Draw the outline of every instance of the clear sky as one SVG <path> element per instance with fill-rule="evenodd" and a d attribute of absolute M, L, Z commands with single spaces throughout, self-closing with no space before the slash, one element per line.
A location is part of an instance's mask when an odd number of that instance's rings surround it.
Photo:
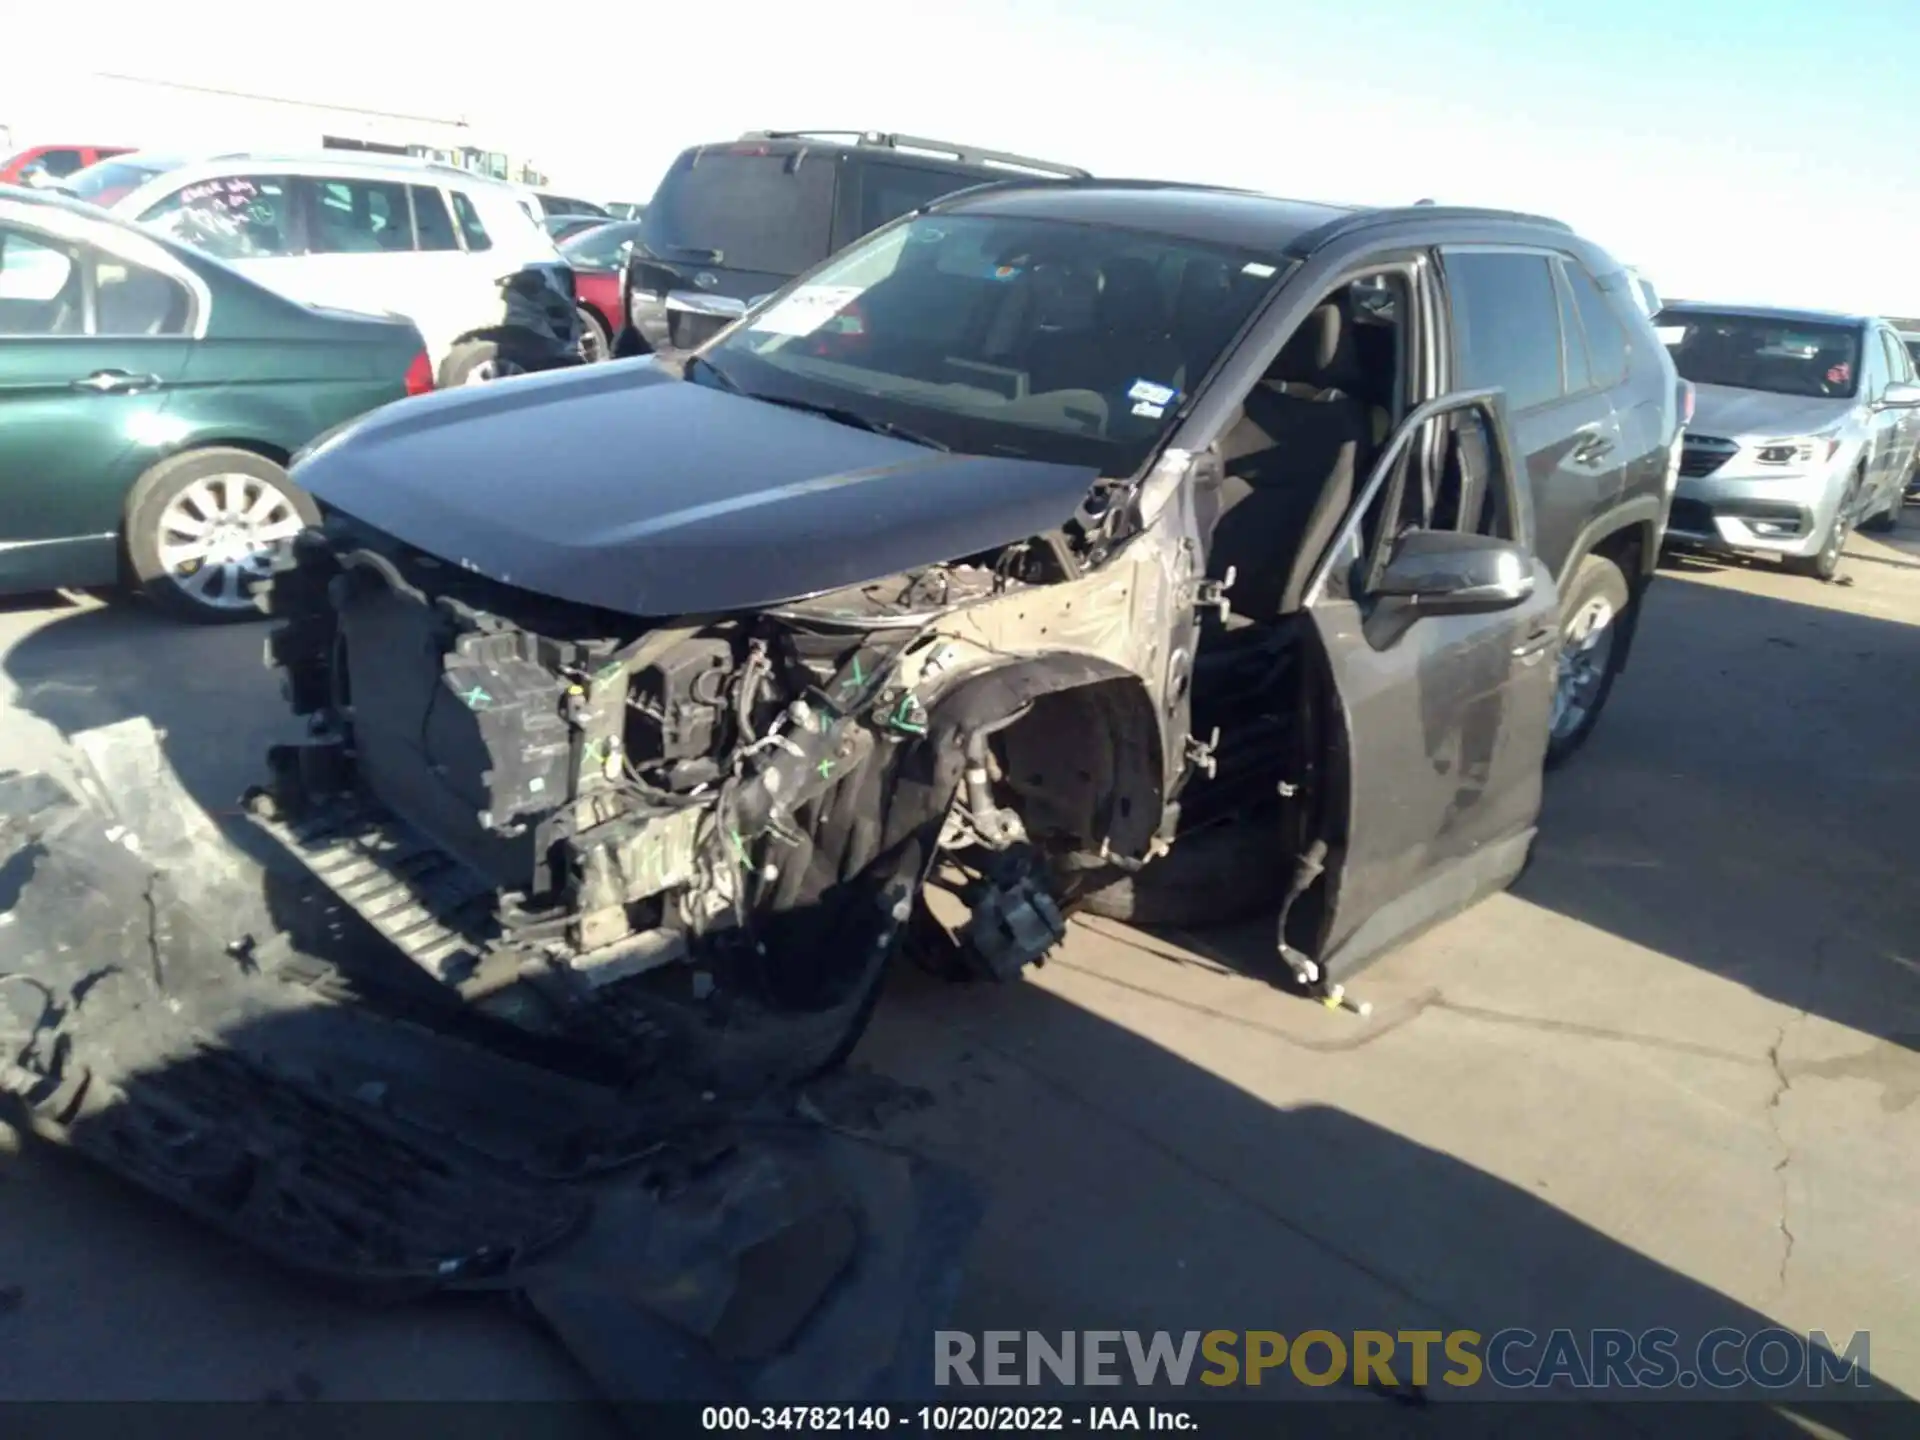
<path fill-rule="evenodd" d="M 483 6 L 446 0 L 342 0 L 278 7 L 218 0 L 99 0 L 76 11 L 34 7 L 8 25 L 9 76 L 23 55 L 327 102 L 465 116 L 491 147 L 533 156 L 560 186 L 607 198 L 642 198 L 680 147 L 760 127 L 878 128 L 939 136 L 1067 160 L 1101 173 L 1224 183 L 1315 199 L 1369 203 L 1434 199 L 1536 210 L 1566 219 L 1676 296 L 1813 305 L 1920 316 L 1920 0 L 1453 0 L 970 0 L 961 4 L 841 0 Z M 79 13 L 88 38 L 70 50 Z"/>

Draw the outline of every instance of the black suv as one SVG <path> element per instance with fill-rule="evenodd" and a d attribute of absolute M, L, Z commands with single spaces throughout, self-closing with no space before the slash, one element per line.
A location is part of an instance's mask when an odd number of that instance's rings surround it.
<path fill-rule="evenodd" d="M 1516 876 L 1534 839 L 1545 768 L 1587 736 L 1623 660 L 1659 550 L 1678 458 L 1683 387 L 1618 263 L 1559 223 L 1439 205 L 1363 211 L 1169 183 L 1000 183 L 932 204 L 858 241 L 689 356 L 421 397 L 338 430 L 293 471 L 326 514 L 271 585 L 272 654 L 313 740 L 276 753 L 261 823 L 408 957 L 466 997 L 525 1023 L 585 1034 L 610 1016 L 677 1037 L 674 1065 L 732 1053 L 804 1068 L 850 1045 L 906 926 L 953 963 L 1004 978 L 1048 951 L 1075 905 L 1145 921 L 1215 921 L 1283 899 L 1276 950 L 1299 983 L 1320 986 Z"/>
<path fill-rule="evenodd" d="M 900 216 L 954 192 L 1012 176 L 1075 178 L 1087 172 L 1051 162 L 932 139 L 883 132 L 769 131 L 745 134 L 739 141 L 690 147 L 673 162 L 644 213 L 644 226 L 624 269 L 621 288 L 622 325 L 613 353 L 621 357 L 688 349 L 706 340 L 756 300 L 817 265 L 843 246 Z"/>

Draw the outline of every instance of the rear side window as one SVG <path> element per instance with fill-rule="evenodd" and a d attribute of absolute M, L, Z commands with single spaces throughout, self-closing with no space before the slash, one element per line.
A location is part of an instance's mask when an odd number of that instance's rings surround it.
<path fill-rule="evenodd" d="M 185 286 L 168 276 L 108 253 L 89 249 L 82 253 L 93 269 L 96 301 L 94 335 L 115 337 L 176 336 L 188 333 L 192 316 L 192 298 Z"/>
<path fill-rule="evenodd" d="M 223 176 L 190 184 L 170 194 L 141 214 L 140 220 L 182 242 L 221 259 L 239 260 L 290 255 L 298 252 L 289 178 L 282 176 Z"/>
<path fill-rule="evenodd" d="M 1545 256 L 1495 252 L 1448 252 L 1444 258 L 1453 327 L 1454 358 L 1462 388 L 1500 387 L 1506 391 L 1509 410 L 1518 413 L 1552 402 L 1563 394 L 1562 351 L 1558 302 L 1549 259 Z"/>
<path fill-rule="evenodd" d="M 414 248 L 406 185 L 393 182 L 318 178 L 309 182 L 313 194 L 311 248 L 314 253 L 377 253 L 410 251 Z"/>
<path fill-rule="evenodd" d="M 492 241 L 471 200 L 464 192 L 456 190 L 449 192 L 456 221 L 469 251 L 484 251 L 491 248 Z"/>
<path fill-rule="evenodd" d="M 644 216 L 644 243 L 665 261 L 680 259 L 742 271 L 792 276 L 813 267 L 830 253 L 837 164 L 831 152 L 768 153 L 765 146 L 696 149 L 680 155 L 660 184 Z"/>
<path fill-rule="evenodd" d="M 860 224 L 862 233 L 870 232 L 895 219 L 946 195 L 978 183 L 969 177 L 936 170 L 879 162 L 868 162 L 859 166 L 860 202 Z"/>
<path fill-rule="evenodd" d="M 1579 262 L 1569 261 L 1563 264 L 1563 271 L 1570 285 L 1586 341 L 1595 384 L 1604 387 L 1614 385 L 1626 376 L 1628 362 L 1627 334 L 1612 305 L 1592 275 Z"/>
<path fill-rule="evenodd" d="M 454 229 L 453 220 L 440 190 L 422 186 L 410 186 L 409 193 L 413 209 L 417 246 L 420 251 L 452 251 L 460 248 Z"/>

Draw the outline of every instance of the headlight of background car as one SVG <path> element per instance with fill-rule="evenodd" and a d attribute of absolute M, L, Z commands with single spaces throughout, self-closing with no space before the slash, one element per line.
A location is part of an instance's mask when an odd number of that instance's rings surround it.
<path fill-rule="evenodd" d="M 1832 458 L 1842 442 L 1835 436 L 1812 436 L 1764 442 L 1757 447 L 1757 461 L 1762 464 L 1775 465 L 1822 463 Z"/>

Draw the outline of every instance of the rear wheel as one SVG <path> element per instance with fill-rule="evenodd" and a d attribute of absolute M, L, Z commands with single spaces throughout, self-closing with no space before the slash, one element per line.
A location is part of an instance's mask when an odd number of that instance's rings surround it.
<path fill-rule="evenodd" d="M 606 326 L 591 308 L 581 305 L 578 312 L 581 331 L 580 352 L 584 363 L 596 363 L 612 358 L 612 343 Z"/>
<path fill-rule="evenodd" d="M 1632 592 L 1619 565 L 1603 556 L 1589 555 L 1581 560 L 1561 606 L 1561 641 L 1546 760 L 1548 769 L 1564 763 L 1586 742 L 1609 696 L 1622 656 L 1618 627 L 1632 602 Z"/>
<path fill-rule="evenodd" d="M 127 557 L 133 579 L 150 601 L 185 619 L 215 623 L 257 618 L 251 589 L 270 575 L 274 562 L 303 528 L 320 523 L 317 509 L 279 464 L 252 452 L 222 446 L 177 455 L 153 467 L 137 482 L 128 500 L 125 528 Z"/>

